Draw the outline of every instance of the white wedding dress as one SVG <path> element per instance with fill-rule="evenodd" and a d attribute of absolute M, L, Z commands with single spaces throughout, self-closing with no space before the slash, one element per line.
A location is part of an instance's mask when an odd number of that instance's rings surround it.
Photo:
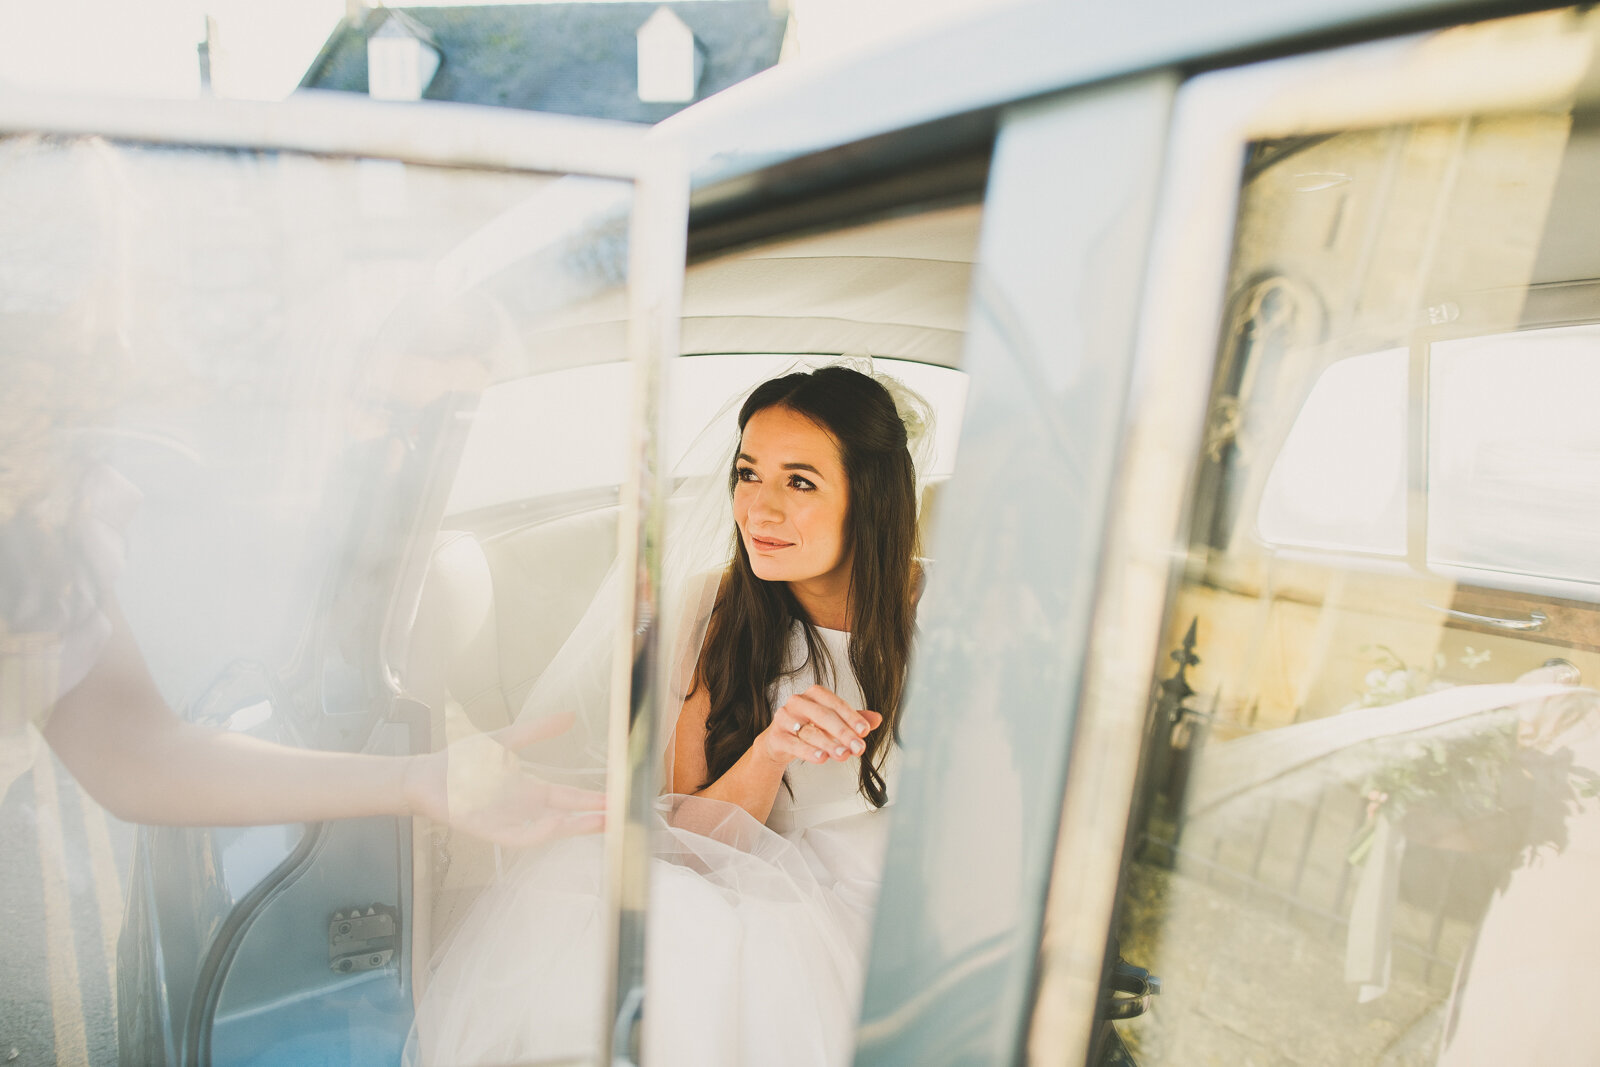
<path fill-rule="evenodd" d="M 653 848 L 643 1036 L 644 1062 L 654 1067 L 828 1067 L 849 1062 L 887 830 L 888 810 L 874 810 L 858 791 L 858 762 L 793 763 L 765 825 L 734 805 L 680 794 L 662 796 Z M 521 856 L 482 896 L 434 961 L 434 975 L 419 1007 L 406 1062 L 434 1067 L 461 1064 L 501 1064 L 593 1055 L 602 1025 L 602 839 L 597 836 L 564 840 Z M 834 666 L 832 689 L 853 706 L 862 707 L 862 696 L 848 665 L 848 633 L 818 630 Z M 771 695 L 773 708 L 827 675 L 808 665 L 780 681 Z M 790 637 L 790 664 L 805 660 L 805 643 L 797 623 Z M 884 775 L 893 797 L 893 748 Z"/>

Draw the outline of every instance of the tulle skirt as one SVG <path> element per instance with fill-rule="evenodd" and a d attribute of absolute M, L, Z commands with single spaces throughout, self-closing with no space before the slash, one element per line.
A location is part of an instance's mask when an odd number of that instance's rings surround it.
<path fill-rule="evenodd" d="M 780 835 L 735 806 L 700 797 L 665 797 L 653 840 L 643 1033 L 645 1062 L 655 1067 L 829 1067 L 849 1062 L 887 827 L 887 812 L 863 812 Z M 564 840 L 523 855 L 488 889 L 435 958 L 433 977 L 419 1007 L 406 1062 L 427 1067 L 512 1063 L 594 1055 L 608 1005 L 602 1005 L 604 864 L 599 836 Z"/>

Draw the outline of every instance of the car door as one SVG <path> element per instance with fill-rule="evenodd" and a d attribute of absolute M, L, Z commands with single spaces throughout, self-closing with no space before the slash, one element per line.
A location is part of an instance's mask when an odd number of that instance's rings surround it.
<path fill-rule="evenodd" d="M 1138 1060 L 1168 1063 L 1482 1063 L 1592 1059 L 1600 1037 L 1582 1010 L 1594 924 L 1581 887 L 1592 882 L 1596 851 L 1593 624 L 1600 596 L 1586 547 L 1598 518 L 1592 487 L 1592 232 L 1589 23 L 1577 12 L 1552 12 L 1218 73 L 1190 81 L 1179 94 L 1145 305 L 1132 409 L 1055 869 L 1033 1040 L 1075 1062 L 1099 1054 L 1107 1016 Z M 1097 992 L 1106 978 L 1140 977 L 1119 996 Z"/>
<path fill-rule="evenodd" d="M 302 98 L 278 106 L 117 104 L 8 98 L 0 123 L 0 180 L 28 210 L 8 222 L 7 361 L 49 379 L 34 413 L 47 435 L 93 438 L 95 462 L 139 501 L 118 530 L 114 593 L 163 695 L 189 721 L 306 748 L 398 755 L 430 749 L 441 708 L 430 706 L 407 657 L 417 604 L 467 433 L 485 386 L 588 363 L 623 361 L 639 369 L 623 381 L 622 490 L 607 514 L 627 574 L 647 524 L 656 359 L 673 346 L 683 241 L 684 184 L 671 166 L 649 167 L 638 127 L 456 107 Z M 414 974 L 431 948 L 417 914 L 417 885 L 427 885 L 429 828 L 390 816 L 319 824 L 138 830 L 115 974 L 123 1063 L 397 1063 L 410 1024 Z M 638 936 L 617 933 L 629 902 L 612 899 L 605 1000 L 624 999 L 637 980 Z M 552 334 L 583 305 L 610 309 L 575 349 Z M 633 596 L 616 647 L 647 678 L 651 641 L 635 640 Z M 624 746 L 634 697 L 625 684 L 612 696 Z M 619 847 L 630 799 L 621 779 L 612 787 Z M 637 603 L 648 606 L 654 582 L 648 559 L 641 564 Z M 43 448 L 32 456 L 47 477 L 53 469 Z"/>
<path fill-rule="evenodd" d="M 1012 1063 L 1023 1055 L 1048 884 L 1062 789 L 1077 727 L 1074 707 L 1102 551 L 1102 526 L 1110 498 L 1141 276 L 1175 80 L 1159 73 L 1010 106 L 998 115 L 959 363 L 969 379 L 958 461 L 929 518 L 926 550 L 934 561 L 908 680 L 900 793 L 894 808 L 855 1057 L 860 1064 Z"/>

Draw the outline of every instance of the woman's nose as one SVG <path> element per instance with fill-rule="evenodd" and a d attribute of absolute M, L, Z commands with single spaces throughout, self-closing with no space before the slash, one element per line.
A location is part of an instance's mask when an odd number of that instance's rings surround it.
<path fill-rule="evenodd" d="M 752 517 L 764 519 L 777 520 L 783 518 L 781 493 L 766 484 L 761 484 L 757 488 L 750 506 L 750 513 Z"/>

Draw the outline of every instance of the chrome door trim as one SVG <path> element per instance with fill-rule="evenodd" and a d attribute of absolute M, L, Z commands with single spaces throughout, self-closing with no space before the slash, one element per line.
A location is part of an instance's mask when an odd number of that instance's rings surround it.
<path fill-rule="evenodd" d="M 1191 498 L 1223 315 L 1244 152 L 1253 139 L 1477 113 L 1569 104 L 1592 62 L 1594 37 L 1571 25 L 1569 12 L 1552 12 L 1308 55 L 1203 75 L 1181 87 L 1175 109 L 1141 309 L 1132 388 L 1127 392 L 1123 442 L 1075 736 L 1065 789 L 1027 1058 L 1038 1063 L 1083 1063 L 1089 1051 L 1109 926 L 1112 920 L 1163 616 L 1188 552 L 1182 526 Z"/>
<path fill-rule="evenodd" d="M 668 657 L 661 655 L 661 566 L 665 500 L 670 485 L 657 456 L 662 434 L 660 397 L 667 361 L 678 356 L 687 235 L 689 179 L 682 153 L 669 144 L 658 146 L 636 183 L 629 253 L 629 356 L 634 365 L 633 428 L 628 479 L 621 491 L 617 573 L 636 579 L 619 583 L 623 603 L 614 651 L 608 745 L 607 819 L 608 951 L 610 1009 L 604 1018 L 600 1063 L 633 1064 L 645 994 L 644 957 L 648 913 L 651 821 L 660 785 L 656 727 L 673 696 Z"/>

